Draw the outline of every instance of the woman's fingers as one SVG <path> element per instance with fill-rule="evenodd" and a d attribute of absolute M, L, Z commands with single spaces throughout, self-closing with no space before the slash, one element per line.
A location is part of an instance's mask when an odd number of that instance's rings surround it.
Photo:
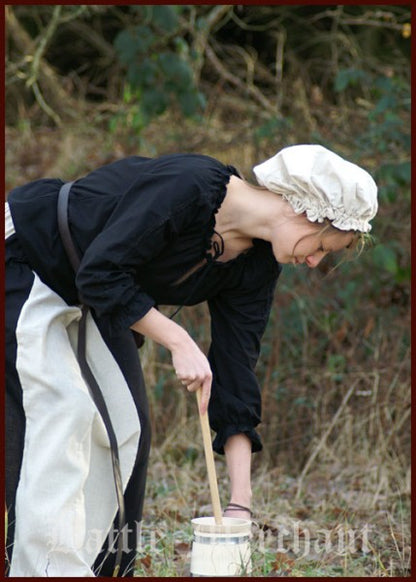
<path fill-rule="evenodd" d="M 210 373 L 202 382 L 200 380 L 194 381 L 187 385 L 186 382 L 182 382 L 186 387 L 189 392 L 195 392 L 201 388 L 200 412 L 202 416 L 207 410 L 211 391 L 212 377 Z"/>
<path fill-rule="evenodd" d="M 196 392 L 200 387 L 201 389 L 200 412 L 203 416 L 207 410 L 210 397 L 212 381 L 212 373 L 207 373 L 204 378 L 201 377 L 196 380 L 187 380 L 183 379 L 181 382 L 184 387 L 190 392 Z"/>
<path fill-rule="evenodd" d="M 208 405 L 210 397 L 212 380 L 212 376 L 208 378 L 203 382 L 202 387 L 201 393 L 200 410 L 200 414 L 202 415 L 206 413 L 208 408 Z"/>
<path fill-rule="evenodd" d="M 194 392 L 201 388 L 201 414 L 204 414 L 207 409 L 211 391 L 212 379 L 212 375 L 210 371 L 203 377 L 201 377 L 188 383 L 183 382 L 189 392 Z"/>

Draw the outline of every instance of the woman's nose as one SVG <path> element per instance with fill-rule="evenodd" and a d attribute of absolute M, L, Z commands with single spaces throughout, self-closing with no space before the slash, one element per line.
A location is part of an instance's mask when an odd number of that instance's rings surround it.
<path fill-rule="evenodd" d="M 305 262 L 309 268 L 314 268 L 318 266 L 321 261 L 327 253 L 325 252 L 320 252 L 308 256 L 305 258 Z"/>

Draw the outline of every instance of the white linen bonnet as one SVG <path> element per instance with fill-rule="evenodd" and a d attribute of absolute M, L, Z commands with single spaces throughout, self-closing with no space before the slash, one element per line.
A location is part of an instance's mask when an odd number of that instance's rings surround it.
<path fill-rule="evenodd" d="M 324 218 L 329 219 L 334 227 L 343 230 L 356 230 L 367 233 L 372 228 L 369 222 L 375 215 L 378 209 L 377 196 L 377 185 L 368 172 L 320 145 L 304 144 L 285 147 L 271 158 L 253 168 L 254 173 L 259 184 L 274 192 L 281 194 L 291 205 L 296 214 L 306 212 L 307 218 L 313 222 L 323 222 Z"/>

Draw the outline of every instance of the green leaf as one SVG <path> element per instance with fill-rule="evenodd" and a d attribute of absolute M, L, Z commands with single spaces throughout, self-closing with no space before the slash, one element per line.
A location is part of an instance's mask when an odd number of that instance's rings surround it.
<path fill-rule="evenodd" d="M 151 47 L 155 40 L 155 36 L 149 27 L 145 26 L 137 26 L 129 30 L 124 30 L 117 35 L 114 42 L 114 46 L 120 60 L 124 64 L 128 64 L 137 60 L 138 55 L 146 52 Z"/>
<path fill-rule="evenodd" d="M 380 98 L 375 107 L 373 111 L 373 115 L 378 115 L 382 113 L 397 108 L 397 99 L 394 95 L 390 94 L 386 94 Z"/>
<path fill-rule="evenodd" d="M 189 117 L 195 114 L 198 109 L 200 108 L 201 104 L 198 93 L 196 92 L 186 92 L 180 93 L 177 96 L 179 104 L 184 115 Z"/>
<path fill-rule="evenodd" d="M 385 244 L 380 244 L 372 249 L 372 255 L 373 261 L 375 266 L 380 268 L 396 276 L 398 269 L 398 265 L 397 256 L 395 251 L 392 247 Z"/>
<path fill-rule="evenodd" d="M 399 267 L 396 274 L 395 275 L 396 282 L 400 284 L 406 283 L 410 283 L 411 279 L 411 266 L 404 267 L 406 268 Z"/>
<path fill-rule="evenodd" d="M 189 53 L 189 46 L 188 44 L 183 38 L 179 37 L 175 37 L 173 40 L 176 49 L 178 54 L 181 55 L 188 55 Z"/>
<path fill-rule="evenodd" d="M 335 91 L 340 92 L 345 90 L 349 86 L 359 84 L 357 83 L 366 79 L 365 72 L 359 69 L 349 68 L 340 70 L 337 75 L 334 82 L 334 87 Z"/>
<path fill-rule="evenodd" d="M 152 5 L 152 23 L 160 29 L 169 33 L 173 33 L 178 27 L 178 17 L 172 6 L 164 5 Z"/>
<path fill-rule="evenodd" d="M 397 163 L 386 163 L 382 165 L 379 169 L 378 174 L 379 179 L 386 182 L 390 184 L 405 185 L 409 185 L 411 181 L 411 165 L 409 160 L 405 162 Z"/>
<path fill-rule="evenodd" d="M 192 73 L 190 68 L 186 62 L 178 55 L 172 52 L 161 52 L 158 58 L 161 70 L 166 77 L 173 82 L 174 85 L 178 87 L 180 91 L 190 86 L 192 81 Z"/>
<path fill-rule="evenodd" d="M 140 105 L 144 113 L 152 117 L 163 113 L 168 105 L 168 99 L 167 95 L 163 92 L 157 89 L 151 89 L 144 92 L 142 98 Z"/>
<path fill-rule="evenodd" d="M 136 65 L 136 71 L 137 77 L 141 86 L 151 86 L 155 81 L 157 77 L 158 73 L 158 68 L 156 64 L 149 59 L 144 59 L 141 63 Z"/>
<path fill-rule="evenodd" d="M 124 30 L 117 35 L 114 41 L 114 47 L 118 55 L 120 60 L 123 64 L 127 64 L 134 59 L 136 55 L 136 51 L 135 40 L 132 31 Z"/>
<path fill-rule="evenodd" d="M 346 361 L 345 357 L 341 354 L 330 354 L 328 357 L 327 363 L 327 367 L 330 372 L 335 373 L 340 373 L 344 371 L 346 366 Z"/>
<path fill-rule="evenodd" d="M 146 53 L 151 46 L 155 43 L 156 37 L 152 30 L 147 26 L 137 26 L 135 29 L 135 39 L 136 51 L 140 53 Z"/>
<path fill-rule="evenodd" d="M 377 77 L 374 82 L 374 86 L 378 88 L 385 93 L 389 93 L 393 91 L 394 87 L 393 86 L 392 80 L 388 77 L 383 75 L 384 76 Z"/>

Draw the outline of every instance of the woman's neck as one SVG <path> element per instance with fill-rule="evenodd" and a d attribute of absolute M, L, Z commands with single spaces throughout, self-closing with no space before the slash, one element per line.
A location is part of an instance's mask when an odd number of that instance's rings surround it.
<path fill-rule="evenodd" d="M 236 177 L 232 176 L 227 188 L 227 194 L 216 216 L 216 231 L 222 236 L 226 248 L 243 250 L 252 246 L 252 239 L 257 238 L 270 241 L 273 231 L 280 220 L 286 220 L 288 203 L 280 196 L 266 190 L 256 188 Z"/>

